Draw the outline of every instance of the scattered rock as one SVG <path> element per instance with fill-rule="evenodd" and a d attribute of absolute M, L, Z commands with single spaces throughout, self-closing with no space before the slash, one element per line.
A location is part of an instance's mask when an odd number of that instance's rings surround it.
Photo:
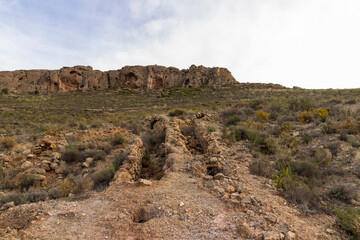
<path fill-rule="evenodd" d="M 139 182 L 140 185 L 147 186 L 151 186 L 152 185 L 152 181 L 145 179 L 140 179 Z"/>
<path fill-rule="evenodd" d="M 27 159 L 33 159 L 37 156 L 36 155 L 32 154 L 28 154 L 27 157 Z"/>
<path fill-rule="evenodd" d="M 35 168 L 32 172 L 36 174 L 45 174 L 46 172 L 46 170 L 42 168 Z"/>
<path fill-rule="evenodd" d="M 52 152 L 51 155 L 50 154 L 52 160 L 59 160 L 61 158 L 61 154 L 58 152 Z"/>
<path fill-rule="evenodd" d="M 327 233 L 332 234 L 336 234 L 337 232 L 335 230 L 328 228 L 326 230 Z"/>
<path fill-rule="evenodd" d="M 294 232 L 290 231 L 288 231 L 286 235 L 286 239 L 293 240 L 291 239 L 296 239 L 296 234 Z"/>
<path fill-rule="evenodd" d="M 3 205 L 0 209 L 2 211 L 10 208 L 15 206 L 15 205 L 13 201 L 12 202 L 8 202 Z"/>
<path fill-rule="evenodd" d="M 210 188 L 214 186 L 214 182 L 210 180 L 211 181 L 207 181 L 205 184 L 205 187 Z"/>
<path fill-rule="evenodd" d="M 250 198 L 247 198 L 240 201 L 242 202 L 240 203 L 245 204 L 252 204 L 252 202 Z"/>
<path fill-rule="evenodd" d="M 21 167 L 21 171 L 22 169 L 23 171 L 28 169 L 32 167 L 33 165 L 30 161 L 26 161 L 21 165 L 20 169 Z"/>
<path fill-rule="evenodd" d="M 229 184 L 228 185 L 227 184 L 225 188 L 226 192 L 230 193 L 234 193 L 235 191 L 235 187 Z"/>
<path fill-rule="evenodd" d="M 51 169 L 56 170 L 58 167 L 59 166 L 58 163 L 54 163 L 56 162 L 52 163 L 51 162 L 50 167 Z"/>
<path fill-rule="evenodd" d="M 226 193 L 225 192 L 224 188 L 222 188 L 217 186 L 216 185 L 213 189 L 217 192 L 222 195 Z"/>
<path fill-rule="evenodd" d="M 31 150 L 29 149 L 27 149 L 23 151 L 22 154 L 27 155 L 31 153 Z"/>

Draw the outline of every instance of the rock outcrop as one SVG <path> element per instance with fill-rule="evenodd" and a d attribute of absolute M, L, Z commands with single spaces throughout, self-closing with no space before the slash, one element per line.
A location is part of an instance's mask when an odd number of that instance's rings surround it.
<path fill-rule="evenodd" d="M 204 85 L 219 85 L 236 83 L 236 81 L 230 72 L 225 68 L 217 68 L 219 67 L 210 68 L 192 65 L 189 69 L 182 70 L 172 67 L 167 67 L 155 65 L 149 66 L 126 66 L 119 70 L 112 70 L 104 72 L 96 70 L 89 66 L 84 66 L 64 67 L 59 70 L 28 70 L 6 71 L 0 71 L 0 88 L 7 88 L 11 91 L 41 91 L 62 92 L 82 90 L 88 90 L 125 87 L 129 88 L 152 89 L 170 87 L 196 87 Z"/>

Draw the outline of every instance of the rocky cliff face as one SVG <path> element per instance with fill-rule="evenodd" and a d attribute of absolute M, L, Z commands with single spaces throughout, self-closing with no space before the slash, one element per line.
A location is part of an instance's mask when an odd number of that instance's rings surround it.
<path fill-rule="evenodd" d="M 192 65 L 189 69 L 182 70 L 172 67 L 167 68 L 163 66 L 152 65 L 150 66 L 126 66 L 119 70 L 112 70 L 105 72 L 94 70 L 89 66 L 84 66 L 64 67 L 59 70 L 28 70 L 6 71 L 0 71 L 0 88 L 7 88 L 12 91 L 42 91 L 63 92 L 81 90 L 87 90 L 124 87 L 133 88 L 152 89 L 178 86 L 179 87 L 195 87 L 203 85 L 216 85 L 237 83 L 230 71 L 224 68 L 210 68 Z"/>

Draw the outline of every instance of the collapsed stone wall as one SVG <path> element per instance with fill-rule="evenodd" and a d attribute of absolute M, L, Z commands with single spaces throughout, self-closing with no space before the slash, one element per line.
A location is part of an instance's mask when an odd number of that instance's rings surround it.
<path fill-rule="evenodd" d="M 225 68 L 217 68 L 219 67 L 210 68 L 192 65 L 189 69 L 182 70 L 172 67 L 167 67 L 155 65 L 149 66 L 126 66 L 118 70 L 112 70 L 104 72 L 96 70 L 89 66 L 84 66 L 64 67 L 59 70 L 28 70 L 6 71 L 0 71 L 0 88 L 7 88 L 11 91 L 35 91 L 66 92 L 70 91 L 85 90 L 126 87 L 136 89 L 152 89 L 170 87 L 196 87 L 204 85 L 213 85 L 232 84 L 237 82 L 230 72 Z"/>

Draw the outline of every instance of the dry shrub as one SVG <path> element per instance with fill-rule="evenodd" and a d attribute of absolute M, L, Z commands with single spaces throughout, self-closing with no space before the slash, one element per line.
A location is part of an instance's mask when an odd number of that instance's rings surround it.
<path fill-rule="evenodd" d="M 249 167 L 250 173 L 255 175 L 267 177 L 271 175 L 271 170 L 270 161 L 266 158 L 261 158 L 263 159 L 257 158 L 256 158 L 250 163 Z"/>
<path fill-rule="evenodd" d="M 185 114 L 185 111 L 181 109 L 174 109 L 173 111 L 169 112 L 169 116 L 181 116 Z"/>
<path fill-rule="evenodd" d="M 322 174 L 317 164 L 312 162 L 308 160 L 307 161 L 305 160 L 306 161 L 292 162 L 291 164 L 293 171 L 299 175 L 300 176 L 306 177 L 310 179 L 321 178 Z"/>
<path fill-rule="evenodd" d="M 62 160 L 68 163 L 70 163 L 82 161 L 85 159 L 83 152 L 76 149 L 66 149 L 63 153 L 62 151 L 61 158 Z"/>
<path fill-rule="evenodd" d="M 152 153 L 157 151 L 162 143 L 165 141 L 165 132 L 153 132 L 149 133 L 150 132 L 143 134 L 141 138 L 142 138 L 143 144 L 145 149 L 147 153 Z"/>
<path fill-rule="evenodd" d="M 13 137 L 6 136 L 2 138 L 1 137 L 0 143 L 2 148 L 6 149 L 10 149 L 16 145 L 16 143 L 15 139 L 11 138 Z"/>
<path fill-rule="evenodd" d="M 357 188 L 351 185 L 339 184 L 331 189 L 328 193 L 328 196 L 342 201 L 346 203 L 350 203 L 351 200 L 355 198 L 356 198 L 357 192 Z"/>
<path fill-rule="evenodd" d="M 294 111 L 304 111 L 304 110 L 308 111 L 312 109 L 313 105 L 312 101 L 308 98 L 293 98 L 289 100 L 289 110 Z"/>
<path fill-rule="evenodd" d="M 344 119 L 341 123 L 336 126 L 336 128 L 342 132 L 344 132 L 350 134 L 358 134 L 360 131 L 360 121 L 357 121 L 353 119 L 348 117 L 349 118 Z"/>
<path fill-rule="evenodd" d="M 96 172 L 95 173 L 92 177 L 94 183 L 93 187 L 96 189 L 100 189 L 105 187 L 109 185 L 115 174 L 116 170 L 116 166 L 114 164 L 110 164 L 108 165 L 102 169 Z"/>
<path fill-rule="evenodd" d="M 81 178 L 74 182 L 74 186 L 72 190 L 72 193 L 76 195 L 78 195 L 82 194 L 87 190 L 91 189 L 92 188 L 94 184 L 92 180 L 88 178 Z"/>
<path fill-rule="evenodd" d="M 314 190 L 315 189 L 312 189 L 307 185 L 303 183 L 295 181 L 285 181 L 284 184 L 285 193 L 286 197 L 290 202 L 295 203 L 300 206 L 303 210 L 314 209 L 316 209 L 319 205 L 319 197 Z"/>
<path fill-rule="evenodd" d="M 117 154 L 114 159 L 113 162 L 112 162 L 115 167 L 116 170 L 118 170 L 126 159 L 127 158 L 127 154 L 125 153 L 120 153 L 122 154 Z"/>
<path fill-rule="evenodd" d="M 117 146 L 122 145 L 125 141 L 125 139 L 123 135 L 119 133 L 117 134 L 115 134 L 115 135 L 111 141 L 111 145 L 113 146 Z"/>
<path fill-rule="evenodd" d="M 340 150 L 340 142 L 336 141 L 337 142 L 333 142 L 329 144 L 326 146 L 331 152 L 333 156 L 337 156 Z"/>
<path fill-rule="evenodd" d="M 27 173 L 25 173 L 20 176 L 20 186 L 22 190 L 26 190 L 26 191 L 31 187 L 35 185 L 36 181 L 35 176 L 33 174 Z"/>

